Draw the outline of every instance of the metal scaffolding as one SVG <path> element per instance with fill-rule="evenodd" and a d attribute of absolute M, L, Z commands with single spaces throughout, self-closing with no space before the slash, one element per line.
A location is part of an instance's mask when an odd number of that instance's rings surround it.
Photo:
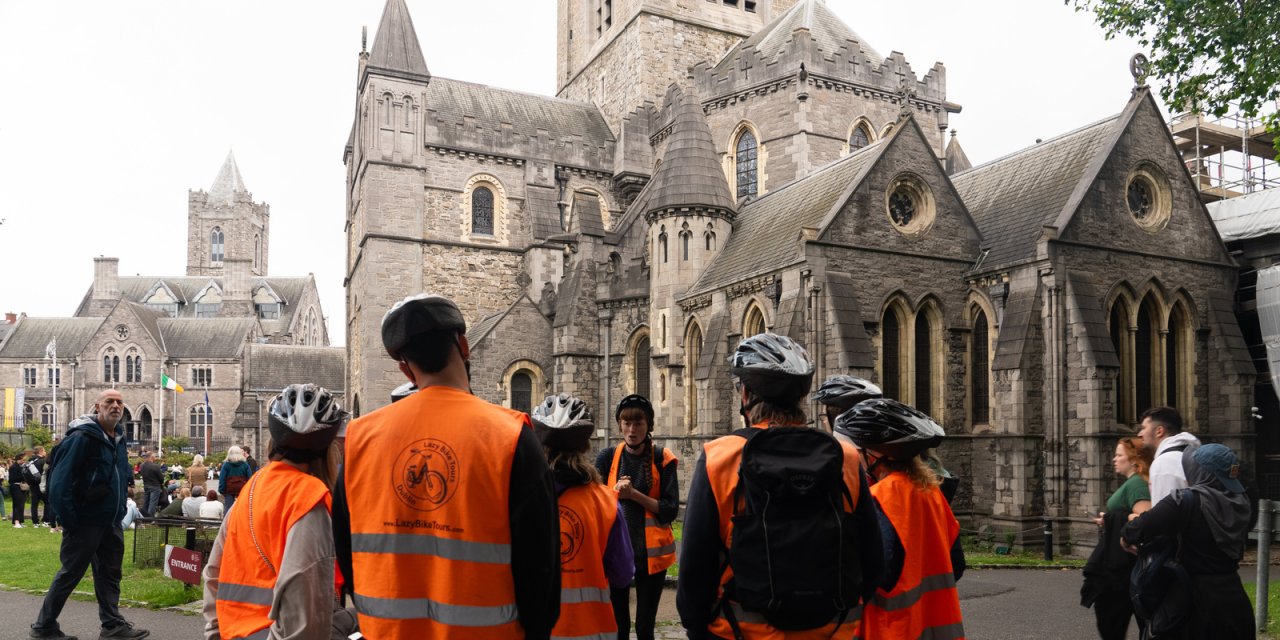
<path fill-rule="evenodd" d="M 1280 187 L 1280 168 L 1275 161 L 1274 136 L 1265 129 L 1259 118 L 1247 118 L 1238 113 L 1231 113 L 1216 119 L 1194 112 L 1175 115 L 1170 124 L 1172 134 L 1186 166 L 1201 193 L 1202 200 L 1207 203 L 1234 197 L 1270 188 Z"/>

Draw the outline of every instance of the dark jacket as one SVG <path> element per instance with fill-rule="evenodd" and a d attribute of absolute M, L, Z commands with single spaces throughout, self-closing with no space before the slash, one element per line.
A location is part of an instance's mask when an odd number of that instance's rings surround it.
<path fill-rule="evenodd" d="M 162 489 L 165 485 L 165 476 L 163 467 L 157 463 L 148 461 L 143 463 L 140 468 L 140 474 L 145 488 L 156 489 Z"/>
<path fill-rule="evenodd" d="M 251 477 L 254 471 L 251 466 L 247 461 L 239 461 L 235 462 L 223 462 L 219 475 L 219 493 L 223 495 L 238 495 L 238 491 L 234 492 L 229 492 L 227 486 L 228 479 L 232 477 L 239 476 L 246 478 Z"/>
<path fill-rule="evenodd" d="M 1131 572 L 1137 558 L 1120 547 L 1120 534 L 1128 520 L 1129 509 L 1113 509 L 1105 513 L 1103 526 L 1099 533 L 1099 540 L 1085 566 L 1083 572 L 1084 581 L 1081 590 L 1081 606 L 1090 607 L 1104 593 L 1118 585 L 1127 589 Z"/>
<path fill-rule="evenodd" d="M 58 458 L 48 482 L 49 500 L 65 527 L 72 529 L 88 526 L 119 526 L 124 516 L 127 487 L 131 474 L 123 431 L 119 425 L 109 438 L 93 416 L 77 418 L 69 427 L 67 435 L 57 447 Z"/>

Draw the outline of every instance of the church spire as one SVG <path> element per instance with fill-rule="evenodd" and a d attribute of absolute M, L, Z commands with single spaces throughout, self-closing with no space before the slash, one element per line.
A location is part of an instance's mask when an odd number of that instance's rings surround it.
<path fill-rule="evenodd" d="M 948 175 L 952 175 L 969 169 L 973 166 L 962 148 L 956 136 L 956 131 L 952 128 L 950 141 L 945 150 L 944 161 L 944 166 Z"/>
<path fill-rule="evenodd" d="M 403 0 L 387 0 L 370 55 L 366 71 L 408 80 L 429 81 L 430 75 L 408 9 Z"/>
<path fill-rule="evenodd" d="M 235 203 L 235 193 L 247 193 L 247 189 L 243 182 L 232 152 L 229 151 L 223 165 L 209 190 L 208 199 L 210 204 L 230 206 Z"/>
<path fill-rule="evenodd" d="M 699 207 L 718 211 L 732 218 L 736 210 L 711 134 L 700 104 L 694 95 L 674 85 L 668 94 L 673 113 L 670 137 L 659 167 L 652 180 L 655 190 L 649 200 L 649 215 L 660 215 L 668 209 Z"/>

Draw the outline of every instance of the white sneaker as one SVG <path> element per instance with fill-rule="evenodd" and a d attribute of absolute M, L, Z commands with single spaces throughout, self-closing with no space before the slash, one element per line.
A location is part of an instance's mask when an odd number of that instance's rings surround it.
<path fill-rule="evenodd" d="M 21 522 L 15 522 L 14 524 L 14 528 L 23 528 L 23 526 Z"/>

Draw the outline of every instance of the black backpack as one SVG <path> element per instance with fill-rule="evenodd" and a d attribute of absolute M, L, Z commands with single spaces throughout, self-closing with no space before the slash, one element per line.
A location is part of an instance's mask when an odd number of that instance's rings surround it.
<path fill-rule="evenodd" d="M 840 444 L 829 434 L 806 427 L 772 427 L 765 430 L 750 428 L 734 432 L 746 440 L 740 463 L 728 560 L 734 574 L 722 603 L 723 612 L 740 638 L 740 630 L 727 598 L 732 598 L 746 611 L 762 614 L 771 626 L 781 630 L 816 629 L 833 621 L 843 623 L 859 603 L 862 586 L 862 572 L 857 552 L 858 542 L 852 514 L 844 510 L 844 501 L 853 499 L 843 477 L 844 452 Z"/>

